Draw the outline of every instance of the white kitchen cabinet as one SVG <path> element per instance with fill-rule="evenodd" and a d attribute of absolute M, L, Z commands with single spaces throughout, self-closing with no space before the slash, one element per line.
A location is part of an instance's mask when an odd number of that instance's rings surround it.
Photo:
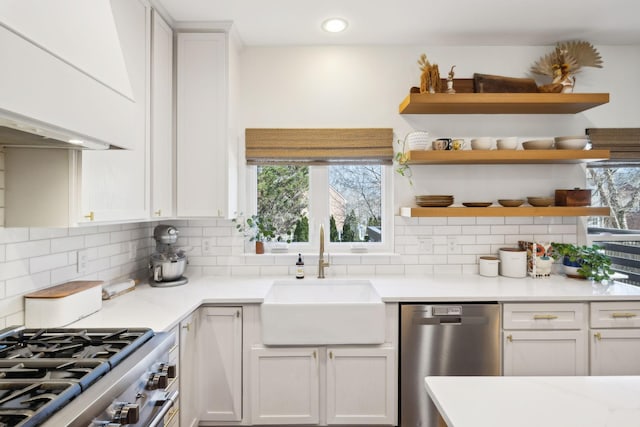
<path fill-rule="evenodd" d="M 359 424 L 374 425 L 378 424 L 389 425 L 395 424 L 396 414 L 396 391 L 397 381 L 395 357 L 395 350 L 390 346 L 379 348 L 357 347 L 331 347 L 327 349 L 326 409 L 327 413 L 327 424 Z"/>
<path fill-rule="evenodd" d="M 178 217 L 230 217 L 235 214 L 237 195 L 237 139 L 231 119 L 230 86 L 234 73 L 230 71 L 235 60 L 235 51 L 227 33 L 177 33 L 176 97 L 176 201 Z"/>
<path fill-rule="evenodd" d="M 198 379 L 200 402 L 199 418 L 201 422 L 238 421 L 242 420 L 242 307 L 202 307 L 199 314 L 201 318 L 199 332 L 200 352 L 199 369 L 200 375 Z"/>
<path fill-rule="evenodd" d="M 11 117 L 20 117 L 30 123 L 47 124 L 86 138 L 109 143 L 120 147 L 135 148 L 140 133 L 139 110 L 145 101 L 144 94 L 135 89 L 138 70 L 128 57 L 132 51 L 130 30 L 137 30 L 139 21 L 132 27 L 128 15 L 133 2 L 125 0 L 96 0 L 89 3 L 66 0 L 53 2 L 26 1 L 14 2 L 0 2 L 0 50 L 3 54 L 3 65 L 0 69 L 0 112 Z"/>
<path fill-rule="evenodd" d="M 108 221 L 149 219 L 150 160 L 149 151 L 149 109 L 150 39 L 151 9 L 144 1 L 112 0 L 111 7 L 117 24 L 122 45 L 122 55 L 127 68 L 132 91 L 135 101 L 135 107 L 131 113 L 133 120 L 128 123 L 122 123 L 117 126 L 129 126 L 127 141 L 130 150 L 88 151 L 82 152 L 82 193 L 81 204 L 82 219 L 89 221 Z"/>
<path fill-rule="evenodd" d="M 591 303 L 590 338 L 590 375 L 640 375 L 640 360 L 638 356 L 640 352 L 640 303 L 631 301 L 621 302 L 603 302 Z"/>
<path fill-rule="evenodd" d="M 251 351 L 251 411 L 253 424 L 310 424 L 333 425 L 358 424 L 365 425 L 394 425 L 396 420 L 397 376 L 395 349 L 392 345 L 376 346 L 304 347 L 268 347 L 256 346 Z"/>
<path fill-rule="evenodd" d="M 587 357 L 588 351 L 585 331 L 505 331 L 503 343 L 503 375 L 508 376 L 550 376 L 557 375 L 562 376 L 587 375 L 588 371 Z"/>
<path fill-rule="evenodd" d="M 151 88 L 151 133 L 150 137 L 151 149 L 151 217 L 156 218 L 165 218 L 173 216 L 174 194 L 174 178 L 175 170 L 173 158 L 173 31 L 157 12 L 153 11 L 152 17 Z"/>
<path fill-rule="evenodd" d="M 588 375 L 588 344 L 587 340 L 586 303 L 536 303 L 510 304 L 503 304 L 503 374 L 507 376 L 528 375 Z"/>
<path fill-rule="evenodd" d="M 180 382 L 180 408 L 179 415 L 181 427 L 192 427 L 197 426 L 199 421 L 198 417 L 200 407 L 199 400 L 201 397 L 198 387 L 201 381 L 201 375 L 199 361 L 201 350 L 199 339 L 200 335 L 200 318 L 198 309 L 190 315 L 184 318 L 180 323 L 180 343 L 179 354 L 180 370 L 179 374 Z"/>
<path fill-rule="evenodd" d="M 259 347 L 251 349 L 251 416 L 252 424 L 319 424 L 319 349 L 314 347 L 276 348 L 269 348 Z"/>

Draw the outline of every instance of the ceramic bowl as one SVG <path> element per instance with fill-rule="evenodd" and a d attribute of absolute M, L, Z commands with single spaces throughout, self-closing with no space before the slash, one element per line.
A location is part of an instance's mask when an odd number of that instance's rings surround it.
<path fill-rule="evenodd" d="M 581 150 L 585 148 L 589 142 L 589 138 L 579 137 L 559 137 L 555 139 L 555 147 L 558 149 L 564 149 Z"/>
<path fill-rule="evenodd" d="M 522 142 L 523 149 L 529 150 L 533 150 L 538 149 L 538 150 L 545 149 L 553 149 L 554 140 L 550 139 L 540 139 L 536 140 L 531 140 Z"/>
<path fill-rule="evenodd" d="M 527 197 L 527 200 L 529 204 L 535 207 L 546 207 L 550 206 L 554 203 L 555 199 L 552 197 Z"/>
<path fill-rule="evenodd" d="M 499 150 L 510 150 L 517 149 L 518 143 L 518 139 L 515 137 L 506 137 L 508 138 L 503 138 L 497 139 L 496 143 L 498 151 Z"/>
<path fill-rule="evenodd" d="M 427 131 L 415 131 L 408 134 L 405 139 L 407 146 L 409 150 L 422 150 L 426 149 L 430 145 L 429 134 Z"/>
<path fill-rule="evenodd" d="M 471 146 L 472 150 L 490 150 L 492 146 L 493 142 L 493 139 L 489 137 L 479 137 L 481 138 L 477 138 L 471 139 Z"/>
<path fill-rule="evenodd" d="M 506 207 L 517 207 L 523 204 L 525 200 L 519 199 L 499 199 L 498 202 L 501 206 Z"/>

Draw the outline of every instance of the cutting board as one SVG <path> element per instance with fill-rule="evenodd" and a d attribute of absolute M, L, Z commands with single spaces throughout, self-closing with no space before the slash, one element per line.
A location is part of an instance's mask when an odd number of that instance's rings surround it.
<path fill-rule="evenodd" d="M 72 281 L 25 295 L 25 326 L 29 328 L 52 328 L 65 326 L 102 309 L 102 287 L 103 281 Z"/>

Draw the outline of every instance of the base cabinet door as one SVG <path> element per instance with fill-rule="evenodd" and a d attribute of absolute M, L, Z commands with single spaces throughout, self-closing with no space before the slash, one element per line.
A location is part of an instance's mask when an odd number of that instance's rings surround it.
<path fill-rule="evenodd" d="M 319 420 L 319 373 L 318 348 L 264 348 L 260 347 L 251 349 L 251 424 L 317 424 Z"/>
<path fill-rule="evenodd" d="M 201 351 L 199 355 L 199 361 L 204 378 L 199 378 L 200 418 L 200 422 L 225 421 L 240 421 L 242 417 L 242 307 L 202 307 L 200 311 L 200 340 Z"/>
<path fill-rule="evenodd" d="M 640 359 L 638 356 L 640 353 L 640 329 L 591 329 L 590 356 L 590 375 L 640 375 Z"/>
<path fill-rule="evenodd" d="M 180 346 L 179 350 L 180 378 L 180 408 L 179 415 L 181 427 L 194 427 L 198 425 L 198 417 L 199 403 L 198 405 L 199 392 L 197 388 L 199 371 L 199 367 L 198 356 L 201 351 L 198 341 L 200 326 L 198 311 L 195 312 L 183 319 L 180 323 Z"/>
<path fill-rule="evenodd" d="M 326 392 L 327 406 L 327 424 L 363 424 L 370 425 L 381 424 L 390 425 L 395 424 L 396 386 L 394 371 L 396 368 L 394 348 L 327 348 L 327 388 Z"/>
<path fill-rule="evenodd" d="M 588 352 L 586 336 L 586 331 L 511 331 L 505 330 L 503 344 L 503 375 L 508 376 L 571 376 L 588 374 L 587 356 Z"/>

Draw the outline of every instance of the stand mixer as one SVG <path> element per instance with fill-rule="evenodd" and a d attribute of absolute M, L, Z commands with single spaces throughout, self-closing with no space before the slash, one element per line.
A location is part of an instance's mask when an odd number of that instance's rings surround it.
<path fill-rule="evenodd" d="M 174 226 L 168 225 L 159 225 L 154 228 L 154 238 L 156 241 L 156 251 L 151 255 L 149 267 L 150 269 L 150 285 L 156 287 L 166 287 L 183 285 L 188 283 L 188 278 L 183 276 L 187 263 L 187 258 L 182 249 L 177 251 L 171 246 L 177 242 L 179 232 Z"/>

